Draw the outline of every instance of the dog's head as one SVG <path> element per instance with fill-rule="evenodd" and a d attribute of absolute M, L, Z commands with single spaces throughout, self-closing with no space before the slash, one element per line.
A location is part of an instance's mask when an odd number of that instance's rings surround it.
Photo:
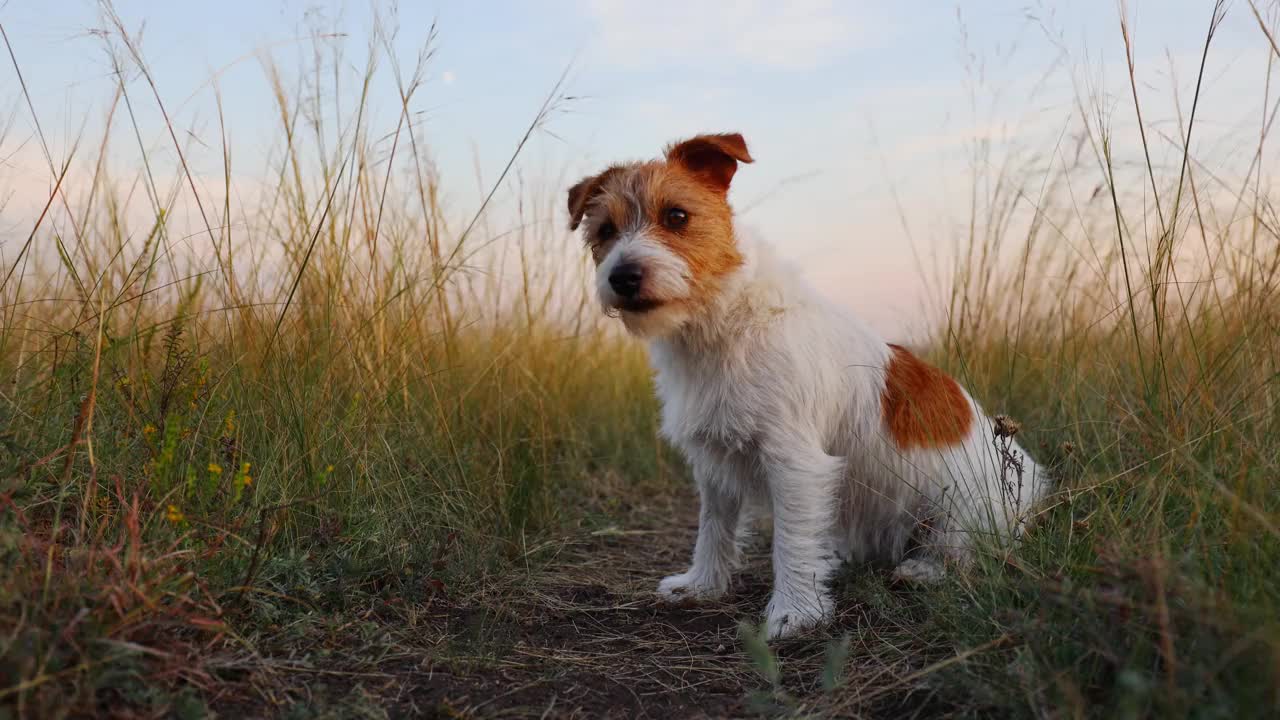
<path fill-rule="evenodd" d="M 581 229 L 596 265 L 596 293 L 607 312 L 618 312 L 630 332 L 642 336 L 660 336 L 678 329 L 711 303 L 726 277 L 744 262 L 735 242 L 728 191 L 739 162 L 753 162 L 740 134 L 701 135 L 669 146 L 662 160 L 612 166 L 575 184 L 567 193 L 571 230 Z"/>

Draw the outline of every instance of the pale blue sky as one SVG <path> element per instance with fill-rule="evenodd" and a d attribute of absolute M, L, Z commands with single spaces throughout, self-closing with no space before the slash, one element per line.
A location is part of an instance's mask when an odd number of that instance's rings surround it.
<path fill-rule="evenodd" d="M 758 163 L 738 173 L 733 197 L 749 219 L 828 291 L 883 326 L 914 315 L 922 285 L 890 191 L 896 188 L 922 256 L 946 268 L 946 251 L 968 192 L 965 144 L 978 134 L 1007 147 L 1045 148 L 1061 134 L 1072 111 L 1073 79 L 1090 78 L 1115 100 L 1117 126 L 1130 123 L 1116 3 L 1108 0 L 932 2 L 767 2 L 552 0 L 544 2 L 401 2 L 399 43 L 409 60 L 435 20 L 440 36 L 416 109 L 425 112 L 424 131 L 458 205 L 473 208 L 479 199 L 474 165 L 487 180 L 496 175 L 542 99 L 570 63 L 568 92 L 581 98 L 552 120 L 520 165 L 525 177 L 553 189 L 612 160 L 655 155 L 668 140 L 702 131 L 738 130 L 745 134 Z M 211 95 L 204 83 L 215 69 L 231 66 L 219 75 L 233 143 L 242 158 L 279 133 L 262 67 L 251 55 L 265 47 L 285 65 L 307 50 L 308 19 L 346 33 L 347 60 L 362 65 L 372 16 L 367 2 L 117 0 L 117 9 L 129 29 L 145 28 L 143 51 L 180 124 L 217 135 Z M 0 14 L 57 155 L 65 151 L 79 124 L 100 114 L 111 92 L 110 64 L 92 29 L 103 26 L 97 4 L 88 0 L 0 0 Z M 1169 57 L 1185 104 L 1212 4 L 1209 0 L 1143 0 L 1129 3 L 1149 121 L 1169 123 L 1174 116 Z M 1245 1 L 1236 1 L 1223 26 L 1209 66 L 1213 102 L 1204 109 L 1206 143 L 1256 119 L 1267 48 Z M 0 120 L 15 112 L 13 130 L 0 149 L 0 174 L 40 173 L 42 160 L 30 150 L 30 125 L 7 57 L 0 67 Z M 374 88 L 381 126 L 393 128 L 397 101 L 390 83 Z M 22 202 L 12 202 L 3 226 L 22 226 Z M 144 112 L 144 128 L 160 142 L 159 124 Z M 0 178 L 0 190 L 22 193 Z"/>

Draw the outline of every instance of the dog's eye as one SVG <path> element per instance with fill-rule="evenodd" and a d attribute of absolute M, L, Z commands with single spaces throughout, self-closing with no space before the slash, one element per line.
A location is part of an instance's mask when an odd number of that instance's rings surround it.
<path fill-rule="evenodd" d="M 688 213 L 684 210 L 680 208 L 670 208 L 665 211 L 664 218 L 664 223 L 668 229 L 677 230 L 681 229 L 687 225 L 689 218 Z"/>
<path fill-rule="evenodd" d="M 600 225 L 596 234 L 599 242 L 606 242 L 614 238 L 617 233 L 617 227 L 611 222 L 607 221 Z"/>

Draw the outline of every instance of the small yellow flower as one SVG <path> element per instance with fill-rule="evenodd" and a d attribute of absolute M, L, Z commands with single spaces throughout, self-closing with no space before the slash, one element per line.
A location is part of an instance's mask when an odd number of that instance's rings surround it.
<path fill-rule="evenodd" d="M 334 470 L 334 466 L 331 464 L 326 467 L 326 473 L 332 473 Z"/>
<path fill-rule="evenodd" d="M 176 505 L 170 504 L 167 507 L 167 513 L 166 513 L 168 521 L 172 524 L 177 524 L 183 522 L 185 518 L 184 514 L 180 511 Z"/>
<path fill-rule="evenodd" d="M 215 463 L 210 463 L 208 466 L 208 471 L 213 474 L 217 475 L 221 474 L 223 470 L 221 466 Z"/>
<path fill-rule="evenodd" d="M 157 432 L 157 428 L 153 425 L 148 423 L 143 427 L 143 432 L 146 437 L 149 437 L 153 435 Z"/>

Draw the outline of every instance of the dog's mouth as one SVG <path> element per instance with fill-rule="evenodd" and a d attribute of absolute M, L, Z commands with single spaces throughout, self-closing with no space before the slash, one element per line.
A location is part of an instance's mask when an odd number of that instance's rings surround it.
<path fill-rule="evenodd" d="M 617 309 L 625 312 L 636 313 L 644 313 L 660 307 L 663 303 L 657 300 L 637 298 L 638 299 L 625 299 L 619 300 L 616 304 Z"/>

